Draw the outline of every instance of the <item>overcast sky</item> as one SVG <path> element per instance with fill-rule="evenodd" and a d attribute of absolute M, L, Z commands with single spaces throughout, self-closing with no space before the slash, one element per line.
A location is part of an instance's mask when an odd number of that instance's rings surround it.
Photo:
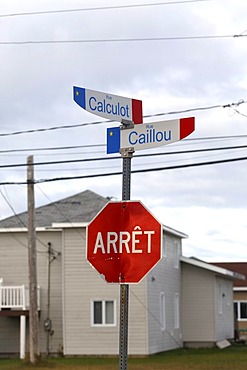
<path fill-rule="evenodd" d="M 142 100 L 143 106 L 144 121 L 149 122 L 195 116 L 196 130 L 185 140 L 155 149 L 135 152 L 131 169 L 145 169 L 247 157 L 246 148 L 154 156 L 151 154 L 246 145 L 247 125 L 247 66 L 246 61 L 247 3 L 243 0 L 173 1 L 166 2 L 150 0 L 102 0 L 78 1 L 72 0 L 34 1 L 0 0 L 0 51 L 1 69 L 0 110 L 1 144 L 0 165 L 25 164 L 28 155 L 33 155 L 35 162 L 45 162 L 92 158 L 108 158 L 104 161 L 36 166 L 34 175 L 37 180 L 50 178 L 86 175 L 121 171 L 122 165 L 121 159 L 111 160 L 111 155 L 106 155 L 106 128 L 118 125 L 86 112 L 74 103 L 72 93 L 73 85 Z M 247 234 L 247 162 L 243 160 L 234 162 L 196 167 L 132 174 L 131 179 L 131 199 L 140 200 L 166 225 L 188 234 L 188 238 L 183 243 L 184 256 L 194 256 L 209 261 L 247 261 Z M 36 207 L 88 189 L 101 195 L 121 199 L 122 183 L 121 176 L 114 176 L 44 183 L 35 186 Z M 0 185 L 1 194 L 0 211 L 1 218 L 26 210 L 27 196 L 26 185 Z M 0 183 L 26 181 L 26 167 L 21 167 L 1 168 Z M 93 145 L 87 148 L 52 150 L 52 148 Z M 86 123 L 91 125 L 69 128 L 62 128 Z M 26 151 L 5 152 L 18 149 L 30 149 Z M 70 12 L 50 12 L 76 9 Z M 149 155 L 140 158 L 139 154 Z"/>

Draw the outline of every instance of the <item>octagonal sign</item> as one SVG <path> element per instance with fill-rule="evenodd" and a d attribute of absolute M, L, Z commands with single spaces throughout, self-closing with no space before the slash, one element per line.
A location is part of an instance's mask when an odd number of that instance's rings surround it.
<path fill-rule="evenodd" d="M 121 202 L 109 202 L 98 214 L 87 227 L 86 250 L 86 258 L 90 263 L 104 278 L 109 283 L 139 283 L 143 278 L 160 260 L 162 256 L 162 225 L 146 208 L 140 201 L 123 201 Z"/>

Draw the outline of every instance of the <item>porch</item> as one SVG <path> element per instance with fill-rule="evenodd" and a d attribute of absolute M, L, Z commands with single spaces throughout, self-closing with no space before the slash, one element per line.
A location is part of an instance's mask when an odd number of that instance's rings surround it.
<path fill-rule="evenodd" d="M 29 288 L 24 285 L 18 286 L 5 286 L 0 284 L 0 316 L 19 316 L 23 315 L 27 316 L 29 312 Z M 39 311 L 40 309 L 40 290 L 38 286 L 37 294 L 38 306 Z"/>
<path fill-rule="evenodd" d="M 26 316 L 29 316 L 29 289 L 25 285 L 17 286 L 4 286 L 0 280 L 0 318 L 4 316 L 10 317 L 17 316 L 20 318 L 20 358 L 23 359 L 25 358 L 26 334 Z M 37 293 L 38 310 L 40 310 L 40 289 L 38 286 Z"/>

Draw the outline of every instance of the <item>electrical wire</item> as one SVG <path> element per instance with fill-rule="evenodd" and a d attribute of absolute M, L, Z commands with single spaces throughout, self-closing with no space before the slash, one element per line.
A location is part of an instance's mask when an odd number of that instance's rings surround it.
<path fill-rule="evenodd" d="M 46 44 L 76 44 L 81 43 L 79 44 L 92 43 L 122 43 L 131 42 L 144 42 L 175 41 L 197 40 L 214 39 L 225 39 L 234 38 L 247 37 L 247 35 L 241 34 L 235 34 L 231 35 L 209 35 L 189 36 L 185 36 L 163 37 L 157 37 L 135 38 L 126 38 L 104 39 L 88 39 L 66 40 L 39 40 L 17 41 L 0 41 L 0 45 L 25 45 Z"/>
<path fill-rule="evenodd" d="M 182 0 L 178 1 L 173 1 L 157 3 L 136 4 L 122 5 L 99 7 L 69 9 L 52 10 L 44 11 L 28 12 L 4 14 L 0 15 L 0 18 L 9 17 L 23 16 L 40 15 L 48 14 L 67 13 L 76 12 L 93 11 L 112 10 L 119 9 L 134 8 L 147 7 L 156 6 L 173 5 L 191 3 L 210 1 L 213 1 L 211 0 Z"/>
<path fill-rule="evenodd" d="M 19 221 L 23 228 L 27 228 L 26 224 L 23 221 L 19 215 L 15 212 L 14 208 L 8 198 L 3 193 L 1 189 L 0 188 L 0 193 L 3 198 L 13 213 L 13 214 Z M 28 238 L 26 234 L 25 235 L 25 239 L 26 237 L 27 244 L 23 243 L 15 234 L 16 233 L 11 232 L 11 228 L 5 226 L 3 228 L 7 230 L 14 239 L 23 247 L 28 250 Z M 36 237 L 36 240 L 40 242 L 40 244 L 46 247 L 47 249 L 47 245 L 40 240 Z M 37 253 L 42 254 L 46 253 L 47 252 L 37 250 Z M 4 225 L 5 219 L 1 220 L 1 221 L 3 224 Z"/>
<path fill-rule="evenodd" d="M 68 146 L 54 147 L 36 148 L 26 148 L 14 149 L 0 150 L 0 154 L 7 153 L 30 152 L 31 150 L 32 152 L 37 151 L 50 151 L 63 150 L 80 149 L 91 148 L 100 147 L 104 147 L 107 145 L 105 144 L 93 144 L 91 145 L 80 145 Z"/>
<path fill-rule="evenodd" d="M 147 312 L 159 325 L 161 327 L 162 325 L 160 321 L 155 315 L 140 298 L 136 295 L 131 287 L 130 288 L 130 292 L 136 299 L 144 308 Z M 178 347 L 181 348 L 182 346 L 180 342 L 179 342 L 175 339 L 173 334 L 167 329 L 166 328 L 166 332 L 169 336 L 171 340 L 175 342 Z"/>
<path fill-rule="evenodd" d="M 178 165 L 163 167 L 159 167 L 148 169 L 134 170 L 130 172 L 133 173 L 131 174 L 152 172 L 168 170 L 181 169 L 192 167 L 196 167 L 201 166 L 218 164 L 234 162 L 239 161 L 247 160 L 247 157 L 240 157 L 238 158 L 224 159 L 220 160 L 203 162 L 197 163 L 192 163 L 188 164 Z M 34 181 L 34 183 L 44 183 L 58 181 L 70 180 L 79 179 L 92 178 L 109 176 L 118 175 L 122 175 L 122 172 L 111 172 L 113 173 L 108 173 L 77 176 L 66 177 L 47 179 L 42 179 Z"/>
<path fill-rule="evenodd" d="M 26 134 L 41 132 L 58 130 L 63 129 L 67 129 L 95 125 L 116 122 L 115 120 L 105 120 L 103 121 L 98 121 L 82 123 L 69 125 L 65 125 L 55 126 L 47 128 L 42 128 L 26 130 L 17 131 L 6 133 L 0 133 L 0 137 L 15 136 L 15 135 Z M 237 102 L 236 102 L 225 104 L 220 104 L 202 107 L 198 107 L 181 110 L 164 112 L 154 114 L 144 115 L 143 118 L 149 118 L 170 115 L 179 114 L 192 112 L 209 110 L 219 108 L 229 108 L 238 107 L 239 105 L 247 103 L 247 101 L 243 99 L 241 99 Z"/>
<path fill-rule="evenodd" d="M 27 229 L 27 226 L 22 219 L 19 214 L 17 214 L 14 208 L 9 200 L 7 196 L 6 197 L 1 189 L 0 188 L 0 193 L 4 200 L 11 210 L 13 214 L 18 220 L 22 226 L 23 228 Z M 45 243 L 36 236 L 36 240 L 43 246 L 47 249 L 48 247 Z M 27 249 L 28 249 L 28 246 L 21 241 L 15 236 L 14 238 L 23 246 Z M 47 252 L 37 250 L 37 253 L 43 254 Z M 26 234 L 27 244 L 28 242 L 28 238 Z M 5 228 L 8 230 L 9 230 L 9 228 Z M 54 251 L 57 253 L 60 253 L 56 251 Z M 2 220 L 3 222 L 6 220 Z M 6 190 L 5 191 L 6 193 Z"/>
<path fill-rule="evenodd" d="M 241 112 L 235 108 L 233 108 L 234 111 L 240 115 L 246 118 L 247 118 L 247 115 Z"/>
<path fill-rule="evenodd" d="M 13 213 L 18 219 L 21 225 L 25 228 L 27 227 L 26 225 L 21 218 L 15 211 L 12 205 L 8 199 L 7 196 L 4 195 L 2 190 L 0 188 L 0 193 L 3 198 L 4 199 L 6 203 L 9 207 Z"/>
<path fill-rule="evenodd" d="M 38 190 L 44 195 L 49 202 L 53 204 L 53 205 L 60 214 L 61 215 L 65 218 L 63 219 L 66 220 L 73 228 L 75 225 L 75 223 L 68 218 L 68 215 L 61 211 L 60 206 L 59 208 L 59 203 L 57 202 L 52 201 L 48 196 L 41 188 L 38 184 L 37 186 Z M 75 229 L 78 234 L 79 234 L 83 241 L 84 238 L 85 240 L 85 234 L 83 234 L 76 226 Z"/>
<path fill-rule="evenodd" d="M 211 161 L 192 163 L 163 167 L 159 167 L 146 169 L 134 170 L 131 171 L 132 174 L 141 173 L 146 173 L 150 172 L 170 170 L 181 169 L 192 167 L 196 167 L 208 165 L 213 165 L 217 164 L 228 163 L 247 160 L 247 157 L 237 157 L 239 158 L 234 158 Z M 33 184 L 47 183 L 50 182 L 62 181 L 82 179 L 92 178 L 105 177 L 113 176 L 122 175 L 122 172 L 111 172 L 109 173 L 103 173 L 87 175 L 76 176 L 72 176 L 53 178 L 34 180 Z M 30 182 L 24 181 L 6 181 L 4 182 L 0 182 L 0 185 L 25 185 L 30 184 Z"/>
<path fill-rule="evenodd" d="M 44 172 L 54 172 L 52 173 L 58 172 L 62 173 L 67 172 L 72 172 L 70 171 L 77 172 L 93 171 L 100 170 L 109 170 L 109 165 L 104 166 L 100 165 L 96 166 L 90 167 L 87 166 L 86 168 L 80 167 L 67 168 L 43 169 L 39 169 L 39 173 Z M 163 160 L 159 161 L 145 162 L 142 161 L 138 163 L 135 163 L 132 168 L 135 169 L 138 167 L 144 168 L 147 166 L 152 166 L 157 165 L 164 164 Z M 169 164 L 174 163 L 181 163 L 181 159 L 169 159 Z M 208 156 L 206 155 L 201 155 L 194 158 L 195 159 L 199 160 L 208 158 Z M 119 164 L 113 165 L 111 163 L 111 167 L 110 165 L 111 170 L 115 169 L 119 169 Z M 214 158 L 220 157 L 222 153 L 218 153 Z M 23 172 L 24 170 L 25 169 L 21 169 L 17 170 L 14 171 L 16 171 Z M 148 160 L 150 156 L 151 155 L 146 155 Z M 167 153 L 160 153 L 160 155 L 164 155 Z M 10 169 L 8 170 L 7 168 L 7 171 L 11 171 Z M 239 153 L 240 151 L 242 149 L 239 149 Z M 177 154 L 180 153 L 179 151 Z M 201 152 L 203 151 L 202 149 Z"/>
<path fill-rule="evenodd" d="M 27 152 L 50 151 L 68 150 L 77 149 L 93 148 L 102 147 L 106 148 L 106 144 L 94 144 L 92 145 L 79 145 L 52 147 L 32 148 L 28 148 L 10 149 L 0 150 L 0 154 L 11 153 Z M 220 140 L 246 138 L 247 134 L 244 134 L 240 135 L 235 135 L 215 136 L 207 137 L 187 138 L 183 139 L 183 143 L 191 141 L 195 142 L 198 141 L 208 141 L 212 140 L 216 141 Z M 87 154 L 98 153 L 102 153 L 101 151 L 99 152 L 86 152 Z M 175 142 L 173 146 L 176 145 Z M 59 154 L 54 154 L 57 155 Z"/>
<path fill-rule="evenodd" d="M 143 154 L 136 154 L 134 158 L 150 157 L 167 155 L 190 154 L 192 153 L 207 152 L 225 150 L 230 150 L 243 149 L 247 148 L 247 145 L 238 145 L 234 146 L 231 146 L 211 148 L 206 148 L 186 150 L 175 151 L 163 152 Z M 38 167 L 36 166 L 51 165 L 64 164 L 73 163 L 92 162 L 99 161 L 118 160 L 122 158 L 118 155 L 119 156 L 90 158 L 77 159 L 57 161 L 35 162 L 29 165 L 33 166 Z M 27 165 L 26 163 L 23 163 L 19 164 L 10 164 L 0 165 L 0 168 L 7 168 L 26 167 Z"/>

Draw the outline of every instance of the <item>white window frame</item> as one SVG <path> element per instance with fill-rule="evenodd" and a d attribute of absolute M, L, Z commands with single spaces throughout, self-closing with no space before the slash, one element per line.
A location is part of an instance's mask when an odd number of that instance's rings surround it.
<path fill-rule="evenodd" d="M 165 294 L 164 292 L 160 292 L 160 326 L 162 331 L 165 331 L 166 329 L 166 303 Z"/>
<path fill-rule="evenodd" d="M 241 318 L 240 316 L 241 312 L 240 305 L 242 303 L 246 303 L 247 305 L 247 300 L 234 300 L 234 303 L 237 303 L 237 320 L 240 321 L 247 321 L 247 318 Z"/>
<path fill-rule="evenodd" d="M 116 300 L 110 299 L 92 299 L 91 302 L 91 326 L 96 327 L 112 327 L 116 326 Z M 94 303 L 96 302 L 101 302 L 102 304 L 102 323 L 94 323 Z M 113 302 L 113 323 L 106 323 L 106 302 Z"/>
<path fill-rule="evenodd" d="M 174 250 L 175 248 L 174 255 L 174 259 L 173 264 L 175 269 L 178 269 L 179 268 L 180 254 L 180 245 L 178 240 L 174 240 Z"/>
<path fill-rule="evenodd" d="M 230 287 L 229 283 L 226 288 L 226 302 L 227 306 L 230 306 L 231 304 L 231 297 L 232 299 L 231 293 L 233 289 L 231 285 Z"/>
<path fill-rule="evenodd" d="M 179 329 L 180 327 L 180 315 L 179 298 L 179 293 L 175 292 L 177 293 L 174 293 L 174 329 Z"/>
<path fill-rule="evenodd" d="M 162 257 L 165 258 L 166 256 L 166 244 L 167 240 L 166 242 L 166 237 L 163 237 L 162 250 Z"/>
<path fill-rule="evenodd" d="M 218 285 L 218 314 L 221 315 L 223 314 L 223 292 L 222 285 L 220 282 Z"/>

